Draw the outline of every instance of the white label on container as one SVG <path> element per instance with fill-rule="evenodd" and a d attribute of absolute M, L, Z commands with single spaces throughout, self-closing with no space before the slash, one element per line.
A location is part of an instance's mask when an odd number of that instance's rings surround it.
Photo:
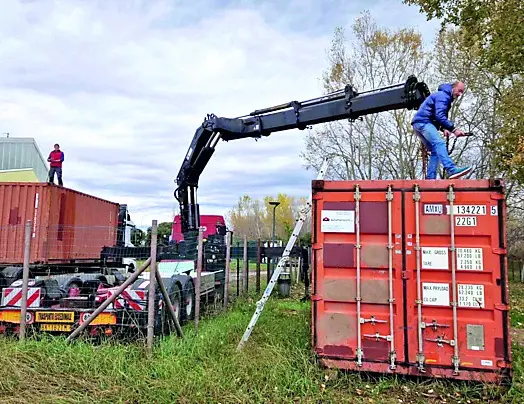
<path fill-rule="evenodd" d="M 493 366 L 493 361 L 491 360 L 481 360 L 481 365 L 484 366 Z"/>
<path fill-rule="evenodd" d="M 498 206 L 491 206 L 491 216 L 497 216 L 498 214 Z"/>
<path fill-rule="evenodd" d="M 485 308 L 484 293 L 484 285 L 476 284 L 458 284 L 458 307 Z"/>
<path fill-rule="evenodd" d="M 454 215 L 485 215 L 487 214 L 487 210 L 485 205 L 453 205 L 453 211 Z M 449 216 L 450 213 L 450 205 L 446 205 L 446 211 Z"/>
<path fill-rule="evenodd" d="M 321 231 L 324 232 L 349 233 L 355 233 L 355 212 L 348 210 L 322 210 L 321 213 Z"/>
<path fill-rule="evenodd" d="M 449 269 L 448 248 L 434 247 L 422 247 L 422 269 Z"/>
<path fill-rule="evenodd" d="M 424 204 L 424 214 L 434 214 L 438 215 L 443 214 L 443 205 L 441 204 Z"/>
<path fill-rule="evenodd" d="M 474 216 L 456 216 L 455 219 L 455 224 L 456 226 L 467 227 L 476 227 L 477 225 L 477 218 Z"/>
<path fill-rule="evenodd" d="M 449 306 L 450 302 L 449 283 L 422 283 L 423 293 L 423 305 L 442 306 Z"/>
<path fill-rule="evenodd" d="M 483 271 L 483 261 L 482 248 L 457 248 L 457 270 L 470 270 Z"/>

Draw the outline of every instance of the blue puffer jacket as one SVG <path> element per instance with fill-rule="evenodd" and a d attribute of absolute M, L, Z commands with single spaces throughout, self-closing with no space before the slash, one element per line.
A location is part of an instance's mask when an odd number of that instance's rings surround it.
<path fill-rule="evenodd" d="M 426 98 L 413 118 L 412 123 L 432 123 L 438 130 L 445 129 L 451 131 L 455 130 L 454 123 L 447 118 L 450 107 L 453 100 L 452 91 L 452 84 L 446 83 L 439 86 L 437 91 Z"/>

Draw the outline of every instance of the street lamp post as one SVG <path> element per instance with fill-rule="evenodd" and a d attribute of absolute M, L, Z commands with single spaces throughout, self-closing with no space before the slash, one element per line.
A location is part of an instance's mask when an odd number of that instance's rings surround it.
<path fill-rule="evenodd" d="M 272 239 L 272 247 L 275 247 L 275 233 L 276 221 L 276 217 L 275 213 L 276 209 L 280 203 L 279 201 L 270 201 L 269 204 L 273 206 L 273 220 Z M 273 274 L 273 269 L 275 268 L 272 268 L 270 272 L 270 276 L 274 275 Z M 270 262 L 274 261 L 273 260 L 271 256 Z"/>

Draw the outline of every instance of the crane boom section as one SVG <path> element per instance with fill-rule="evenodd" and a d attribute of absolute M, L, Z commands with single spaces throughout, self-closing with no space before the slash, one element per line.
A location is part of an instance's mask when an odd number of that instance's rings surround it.
<path fill-rule="evenodd" d="M 410 76 L 404 83 L 359 93 L 349 84 L 342 89 L 324 96 L 300 102 L 294 101 L 276 106 L 254 111 L 248 115 L 235 118 L 218 117 L 213 114 L 208 115 L 196 132 L 178 174 L 176 181 L 178 186 L 175 192 L 175 196 L 179 202 L 182 228 L 183 233 L 197 231 L 199 226 L 199 211 L 196 195 L 199 178 L 213 154 L 219 140 L 227 141 L 246 138 L 259 138 L 278 132 L 293 129 L 302 130 L 311 125 L 345 119 L 352 121 L 365 115 L 393 110 L 418 108 L 430 93 L 426 83 L 418 81 L 415 76 Z"/>

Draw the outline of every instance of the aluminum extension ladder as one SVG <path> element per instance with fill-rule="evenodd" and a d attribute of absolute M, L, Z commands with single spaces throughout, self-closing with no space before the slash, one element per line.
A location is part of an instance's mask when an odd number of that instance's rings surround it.
<path fill-rule="evenodd" d="M 307 215 L 311 208 L 311 202 L 307 202 L 306 206 L 301 209 L 300 215 L 295 227 L 275 270 L 265 290 L 261 299 L 256 304 L 257 307 L 253 316 L 236 350 L 241 350 L 249 338 L 250 335 L 255 326 L 257 321 L 261 314 L 265 305 L 268 300 L 277 281 L 289 258 L 290 253 L 294 245 L 304 223 Z M 319 172 L 316 179 L 318 180 L 323 179 L 328 167 L 329 160 L 325 159 Z"/>

